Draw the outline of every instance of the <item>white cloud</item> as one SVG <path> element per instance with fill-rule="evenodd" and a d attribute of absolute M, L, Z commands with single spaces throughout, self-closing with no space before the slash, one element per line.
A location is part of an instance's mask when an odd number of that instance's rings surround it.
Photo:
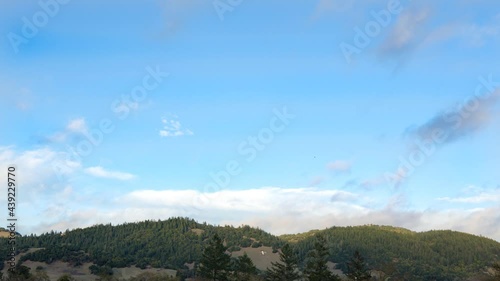
<path fill-rule="evenodd" d="M 454 203 L 466 203 L 475 204 L 492 202 L 493 203 L 500 203 L 500 188 L 490 190 L 486 190 L 482 188 L 469 186 L 466 190 L 467 194 L 473 192 L 474 194 L 468 196 L 456 197 L 444 197 L 438 198 L 436 200 L 449 202 Z"/>
<path fill-rule="evenodd" d="M 85 134 L 88 132 L 88 128 L 86 122 L 84 118 L 78 118 L 70 121 L 67 126 L 66 129 L 71 132 Z"/>
<path fill-rule="evenodd" d="M 388 225 L 403 227 L 416 231 L 423 231 L 435 229 L 450 229 L 493 238 L 500 241 L 500 230 L 497 225 L 500 221 L 500 207 L 464 209 L 434 210 L 408 210 L 400 204 L 400 197 L 396 198 L 382 208 L 373 207 L 369 199 L 354 193 L 337 190 L 323 190 L 312 188 L 299 188 L 289 189 L 274 187 L 243 190 L 224 190 L 205 194 L 195 190 L 137 190 L 118 198 L 103 207 L 94 206 L 84 210 L 67 210 L 52 222 L 43 222 L 34 228 L 37 232 L 41 232 L 53 229 L 63 231 L 68 228 L 83 227 L 99 223 L 118 223 L 138 221 L 149 219 L 166 219 L 173 216 L 188 216 L 200 221 L 206 221 L 213 224 L 229 224 L 236 225 L 247 224 L 258 227 L 275 234 L 304 232 L 313 229 L 322 229 L 327 227 L 371 224 Z"/>
<path fill-rule="evenodd" d="M 18 171 L 19 180 L 22 185 L 28 187 L 32 190 L 42 189 L 49 182 L 57 178 L 61 167 L 65 167 L 63 172 L 70 174 L 74 172 L 80 167 L 80 163 L 70 159 L 66 153 L 55 151 L 48 148 L 41 148 L 32 150 L 20 151 L 22 152 L 16 151 L 14 147 L 10 146 L 11 147 L 0 147 L 0 167 L 2 170 L 6 170 L 8 165 L 14 165 L 17 167 Z M 0 173 L 0 182 L 4 182 L 6 181 L 4 173 Z"/>
<path fill-rule="evenodd" d="M 163 129 L 159 131 L 159 135 L 162 137 L 175 137 L 187 135 L 193 135 L 192 131 L 188 129 L 183 129 L 181 123 L 178 121 L 176 116 L 173 116 L 173 117 L 169 119 L 165 117 L 161 119 L 161 121 L 163 125 Z"/>
<path fill-rule="evenodd" d="M 122 181 L 134 179 L 136 176 L 132 174 L 122 172 L 112 171 L 105 170 L 103 167 L 99 166 L 94 166 L 96 167 L 90 167 L 85 169 L 85 172 L 90 175 L 97 177 L 113 179 L 122 180 L 124 180 Z"/>
<path fill-rule="evenodd" d="M 60 143 L 66 141 L 68 137 L 72 134 L 87 135 L 88 133 L 88 127 L 84 118 L 78 118 L 70 120 L 63 131 L 57 132 L 47 138 L 49 141 L 54 142 Z"/>

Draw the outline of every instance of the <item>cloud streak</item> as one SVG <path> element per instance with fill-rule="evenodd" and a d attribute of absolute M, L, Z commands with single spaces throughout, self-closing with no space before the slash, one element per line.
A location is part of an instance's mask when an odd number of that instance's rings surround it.
<path fill-rule="evenodd" d="M 450 143 L 478 132 L 493 120 L 493 110 L 500 98 L 500 89 L 489 94 L 480 96 L 474 95 L 455 107 L 450 108 L 437 114 L 424 124 L 409 130 L 410 134 L 415 138 L 425 141 L 433 138 L 436 133 L 446 136 L 443 140 L 444 143 Z"/>
<path fill-rule="evenodd" d="M 389 56 L 400 55 L 415 48 L 421 40 L 423 28 L 425 27 L 425 22 L 429 20 L 430 16 L 430 12 L 427 8 L 423 10 L 409 10 L 399 16 L 396 23 L 385 39 L 381 44 L 379 48 L 379 53 L 383 56 Z"/>
<path fill-rule="evenodd" d="M 96 166 L 94 167 L 90 167 L 85 169 L 86 173 L 95 177 L 120 180 L 124 181 L 129 180 L 136 178 L 136 176 L 132 174 L 121 172 L 115 171 L 111 171 L 107 170 L 100 166 Z"/>
<path fill-rule="evenodd" d="M 468 196 L 456 197 L 442 197 L 436 199 L 442 201 L 453 203 L 477 204 L 484 203 L 496 203 L 500 204 L 500 187 L 492 190 L 487 190 L 480 188 L 473 194 Z"/>
<path fill-rule="evenodd" d="M 335 160 L 337 161 L 333 161 L 327 164 L 327 169 L 334 172 L 350 172 L 352 165 L 353 164 L 349 161 L 341 160 Z"/>

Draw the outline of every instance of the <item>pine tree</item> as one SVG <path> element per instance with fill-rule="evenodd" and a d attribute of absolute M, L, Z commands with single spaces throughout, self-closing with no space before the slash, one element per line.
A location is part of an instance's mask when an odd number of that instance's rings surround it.
<path fill-rule="evenodd" d="M 217 281 L 226 281 L 228 277 L 228 273 L 230 264 L 230 256 L 226 252 L 227 248 L 223 244 L 221 238 L 216 234 L 215 234 L 207 247 L 205 248 L 203 253 L 199 270 L 201 276 L 210 280 Z"/>
<path fill-rule="evenodd" d="M 268 281 L 292 281 L 300 279 L 300 275 L 298 271 L 298 260 L 292 249 L 289 244 L 285 244 L 282 249 L 280 255 L 280 263 L 272 262 L 272 267 L 270 270 L 268 267 L 268 271 L 266 279 Z"/>
<path fill-rule="evenodd" d="M 35 273 L 34 275 L 33 273 L 32 279 L 29 281 L 50 281 L 50 279 L 46 272 L 47 271 L 37 269 Z"/>
<path fill-rule="evenodd" d="M 314 245 L 314 249 L 308 253 L 308 260 L 304 272 L 307 277 L 309 281 L 340 281 L 340 278 L 329 270 L 327 266 L 327 261 L 329 254 L 328 249 L 326 246 L 326 241 L 323 235 L 318 234 Z"/>
<path fill-rule="evenodd" d="M 9 269 L 8 273 L 8 277 L 7 280 L 12 281 L 20 281 L 29 280 L 32 276 L 32 274 L 30 272 L 31 269 L 29 267 L 22 265 L 18 265 L 12 270 Z"/>
<path fill-rule="evenodd" d="M 244 254 L 236 259 L 235 262 L 234 268 L 236 280 L 241 281 L 250 281 L 252 275 L 256 275 L 257 273 L 257 269 L 254 264 L 253 262 L 248 256 L 246 252 L 244 252 Z"/>
<path fill-rule="evenodd" d="M 363 257 L 361 255 L 357 249 L 349 263 L 348 261 L 347 268 L 347 277 L 351 280 L 370 280 L 371 276 L 370 272 L 367 268 L 366 264 Z"/>

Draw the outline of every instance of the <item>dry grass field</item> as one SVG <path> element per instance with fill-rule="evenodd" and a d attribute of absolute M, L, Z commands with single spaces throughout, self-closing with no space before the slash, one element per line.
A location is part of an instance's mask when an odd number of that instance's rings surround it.
<path fill-rule="evenodd" d="M 48 264 L 41 262 L 27 261 L 22 264 L 29 267 L 33 273 L 37 267 L 42 267 L 47 273 L 51 280 L 57 280 L 57 278 L 64 274 L 69 274 L 74 277 L 77 281 L 94 281 L 97 277 L 91 274 L 89 268 L 92 263 L 86 263 L 80 266 L 75 267 L 63 262 L 58 261 Z M 270 267 L 272 262 L 279 262 L 279 253 L 272 253 L 272 247 L 260 247 L 256 248 L 248 247 L 232 253 L 232 257 L 237 257 L 243 255 L 244 251 L 250 257 L 258 269 L 265 270 Z M 142 269 L 132 266 L 133 267 L 121 268 L 113 268 L 114 276 L 120 279 L 127 279 L 138 275 L 143 272 L 162 273 L 166 273 L 175 277 L 176 270 L 151 268 L 147 269 Z M 27 253 L 36 251 L 42 248 L 32 248 Z M 3 271 L 4 275 L 7 273 L 8 265 L 6 265 Z M 16 256 L 17 261 L 23 254 Z M 329 263 L 331 267 L 335 264 Z M 262 251 L 264 251 L 265 255 L 262 255 Z"/>

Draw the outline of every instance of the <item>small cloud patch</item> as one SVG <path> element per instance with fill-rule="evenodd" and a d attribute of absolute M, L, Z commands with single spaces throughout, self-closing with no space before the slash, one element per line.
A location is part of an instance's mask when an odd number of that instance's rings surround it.
<path fill-rule="evenodd" d="M 194 133 L 189 129 L 183 128 L 181 124 L 177 119 L 177 116 L 174 116 L 170 118 L 163 117 L 161 120 L 163 127 L 159 132 L 160 137 L 177 137 L 187 135 L 193 135 Z"/>

